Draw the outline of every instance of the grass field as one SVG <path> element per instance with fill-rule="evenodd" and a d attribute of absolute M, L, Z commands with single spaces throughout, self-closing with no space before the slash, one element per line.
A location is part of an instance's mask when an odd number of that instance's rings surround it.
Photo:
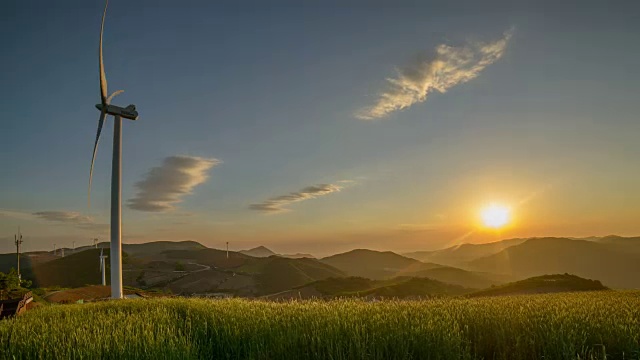
<path fill-rule="evenodd" d="M 399 301 L 365 302 L 357 300 L 311 301 L 278 303 L 265 301 L 176 299 L 128 300 L 80 305 L 64 305 L 39 308 L 14 319 L 0 322 L 0 358 L 5 359 L 82 359 L 107 358 L 184 359 L 195 358 L 220 359 L 550 359 L 640 359 L 640 291 L 605 291 L 599 292 L 464 299 L 439 299 L 424 301 Z"/>

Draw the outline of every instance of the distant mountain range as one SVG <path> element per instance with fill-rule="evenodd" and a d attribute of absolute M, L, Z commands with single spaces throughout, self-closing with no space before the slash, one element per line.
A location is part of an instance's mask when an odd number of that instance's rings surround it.
<path fill-rule="evenodd" d="M 352 251 L 320 259 L 321 261 L 342 271 L 349 276 L 362 277 L 377 280 L 389 279 L 399 276 L 429 278 L 452 284 L 478 289 L 505 282 L 511 278 L 499 275 L 479 273 L 433 263 L 427 263 L 414 259 L 408 258 L 392 252 L 382 252 L 364 249 L 358 249 Z"/>
<path fill-rule="evenodd" d="M 193 241 L 173 242 L 162 241 L 139 244 L 123 244 L 123 275 L 125 285 L 145 289 L 163 289 L 178 294 L 205 294 L 220 293 L 251 297 L 279 294 L 283 296 L 327 296 L 327 288 L 339 288 L 338 293 L 345 295 L 350 291 L 366 296 L 420 296 L 473 293 L 483 289 L 495 289 L 507 283 L 550 274 L 572 274 L 583 278 L 600 281 L 603 286 L 614 288 L 640 288 L 640 238 L 608 237 L 586 239 L 556 238 L 511 239 L 487 244 L 464 244 L 441 250 L 401 254 L 360 249 L 317 259 L 300 254 L 296 256 L 278 254 L 263 246 L 238 252 L 213 249 Z M 91 246 L 65 251 L 65 258 L 45 251 L 21 254 L 22 276 L 33 281 L 36 286 L 80 287 L 100 283 L 99 250 Z M 17 264 L 15 254 L 0 254 L 0 271 L 6 272 Z M 108 253 L 108 243 L 100 243 Z"/>
<path fill-rule="evenodd" d="M 640 238 L 593 241 L 581 240 L 574 240 L 563 238 L 538 238 L 528 240 L 520 244 L 509 247 L 495 254 L 475 259 L 468 262 L 465 267 L 472 270 L 506 274 L 518 279 L 545 274 L 568 273 L 587 278 L 600 280 L 607 286 L 615 288 L 640 288 Z"/>
<path fill-rule="evenodd" d="M 423 298 L 449 296 L 482 297 L 565 292 L 588 291 L 600 291 L 609 289 L 596 280 L 585 279 L 572 275 L 562 274 L 540 276 L 489 288 L 479 291 L 427 278 L 401 277 L 385 280 L 373 280 L 359 277 L 331 278 L 314 282 L 286 291 L 265 296 L 265 298 L 273 300 L 322 298 L 367 297 L 381 298 Z"/>
<path fill-rule="evenodd" d="M 432 262 L 444 265 L 457 266 L 463 265 L 470 261 L 486 256 L 492 255 L 512 246 L 520 244 L 528 239 L 509 239 L 496 242 L 481 244 L 462 244 L 446 248 L 441 250 L 429 251 L 421 251 L 402 254 L 405 256 L 425 262 Z"/>

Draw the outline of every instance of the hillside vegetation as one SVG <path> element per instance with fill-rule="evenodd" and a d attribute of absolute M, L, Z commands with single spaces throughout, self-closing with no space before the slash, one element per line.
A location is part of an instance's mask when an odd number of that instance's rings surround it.
<path fill-rule="evenodd" d="M 68 287 L 78 287 L 90 284 L 99 284 L 101 281 L 101 275 L 99 261 L 100 250 L 93 248 L 61 257 L 57 257 L 53 260 L 40 264 L 34 266 L 26 271 L 25 277 L 33 280 L 34 286 L 43 287 L 55 286 Z M 104 248 L 104 254 L 109 256 L 109 250 Z M 107 271 L 107 282 L 109 280 L 111 272 Z M 109 262 L 107 259 L 107 269 L 109 269 Z M 127 254 L 123 252 L 123 257 L 126 258 Z"/>
<path fill-rule="evenodd" d="M 460 286 L 449 284 L 426 278 L 401 277 L 385 280 L 374 280 L 358 277 L 347 277 L 343 278 L 330 278 L 313 282 L 287 291 L 270 295 L 268 299 L 298 299 L 321 298 L 360 297 L 391 298 L 410 298 L 442 296 L 454 296 L 468 293 L 473 291 Z"/>
<path fill-rule="evenodd" d="M 154 242 L 135 244 L 122 244 L 123 251 L 124 251 L 133 256 L 138 255 L 151 255 L 163 253 L 163 252 L 173 250 L 201 250 L 207 248 L 203 245 L 194 241 L 156 241 Z M 110 243 L 104 243 L 104 247 L 109 247 Z"/>
<path fill-rule="evenodd" d="M 128 300 L 80 305 L 41 307 L 14 319 L 0 322 L 0 358 L 10 359 L 121 359 L 126 358 L 149 359 L 522 359 L 637 359 L 640 355 L 640 292 L 598 292 L 482 298 L 472 299 L 443 299 L 424 301 L 400 301 L 366 302 L 354 300 L 289 302 L 279 303 L 265 301 L 229 300 L 216 301 L 189 299 Z"/>
<path fill-rule="evenodd" d="M 449 284 L 427 278 L 411 278 L 405 279 L 399 278 L 393 283 L 374 288 L 356 293 L 351 293 L 351 295 L 380 297 L 389 298 L 408 298 L 442 296 L 454 296 L 468 293 L 469 289 L 456 285 Z"/>
<path fill-rule="evenodd" d="M 296 259 L 283 258 L 276 256 L 261 259 L 260 264 L 261 266 L 256 277 L 258 284 L 259 294 L 269 294 L 278 292 L 319 280 L 326 279 L 332 277 L 342 277 L 346 275 L 343 272 L 330 266 L 313 259 L 306 258 Z"/>
<path fill-rule="evenodd" d="M 600 281 L 581 278 L 577 276 L 568 274 L 558 274 L 556 275 L 546 275 L 534 277 L 519 281 L 490 288 L 472 293 L 468 296 L 501 296 L 508 295 L 531 294 L 562 292 L 593 291 L 608 290 Z"/>

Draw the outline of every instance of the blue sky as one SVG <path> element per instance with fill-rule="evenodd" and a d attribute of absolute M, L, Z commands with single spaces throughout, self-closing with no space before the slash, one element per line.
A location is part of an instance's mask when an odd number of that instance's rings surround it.
<path fill-rule="evenodd" d="M 640 230 L 637 184 L 640 179 L 637 104 L 639 90 L 637 5 L 620 3 L 574 2 L 574 6 L 540 2 L 463 3 L 443 5 L 438 2 L 327 2 L 303 5 L 283 2 L 128 2 L 112 0 L 107 14 L 104 45 L 106 71 L 110 91 L 125 89 L 114 101 L 115 105 L 137 104 L 140 120 L 124 123 L 123 203 L 137 196 L 136 183 L 147 179 L 147 173 L 171 156 L 216 159 L 219 163 L 198 175 L 200 179 L 165 212 L 153 212 L 124 208 L 124 242 L 195 239 L 216 247 L 230 240 L 238 248 L 263 244 L 285 252 L 327 252 L 363 247 L 397 250 L 428 249 L 446 245 L 473 230 L 478 207 L 497 200 L 514 208 L 514 225 L 502 234 L 475 234 L 469 241 L 483 241 L 499 236 L 639 234 Z M 1 75 L 0 164 L 4 170 L 0 183 L 0 237 L 10 238 L 19 224 L 33 248 L 108 237 L 99 225 L 108 223 L 112 122 L 108 120 L 99 146 L 90 210 L 87 206 L 88 171 L 98 115 L 94 105 L 99 102 L 97 46 L 102 1 L 70 1 L 60 4 L 16 2 L 5 7 L 0 15 Z M 433 91 L 422 101 L 374 120 L 358 120 L 356 113 L 374 104 L 397 72 L 431 55 L 441 43 L 456 48 L 499 41 L 509 29 L 513 32 L 500 57 L 469 80 L 441 92 Z M 278 213 L 254 210 L 249 207 L 292 193 L 297 200 Z M 318 185 L 335 185 L 337 190 L 311 193 L 303 190 Z M 78 215 L 71 218 L 32 215 L 44 211 Z"/>

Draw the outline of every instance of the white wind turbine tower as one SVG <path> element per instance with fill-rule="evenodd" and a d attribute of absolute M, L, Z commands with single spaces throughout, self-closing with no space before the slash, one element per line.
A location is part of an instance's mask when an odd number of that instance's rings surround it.
<path fill-rule="evenodd" d="M 105 286 L 106 286 L 106 264 L 105 259 L 109 256 L 103 255 L 103 248 L 101 248 L 100 255 L 99 260 L 100 258 L 100 270 L 102 274 L 102 285 Z"/>
<path fill-rule="evenodd" d="M 107 0 L 103 13 L 100 32 L 99 53 L 100 91 L 101 103 L 96 105 L 100 114 L 90 171 L 89 186 L 89 200 L 92 178 L 92 173 L 96 155 L 98 143 L 104 122 L 108 114 L 114 116 L 114 131 L 111 188 L 111 225 L 110 232 L 111 240 L 110 244 L 111 254 L 111 298 L 115 299 L 119 299 L 123 297 L 122 279 L 121 239 L 121 154 L 122 118 L 133 120 L 137 120 L 138 114 L 134 105 L 130 105 L 125 108 L 115 106 L 110 104 L 111 99 L 122 92 L 122 90 L 117 91 L 108 96 L 107 93 L 107 83 L 103 61 L 102 40 L 105 20 L 108 3 Z"/>

